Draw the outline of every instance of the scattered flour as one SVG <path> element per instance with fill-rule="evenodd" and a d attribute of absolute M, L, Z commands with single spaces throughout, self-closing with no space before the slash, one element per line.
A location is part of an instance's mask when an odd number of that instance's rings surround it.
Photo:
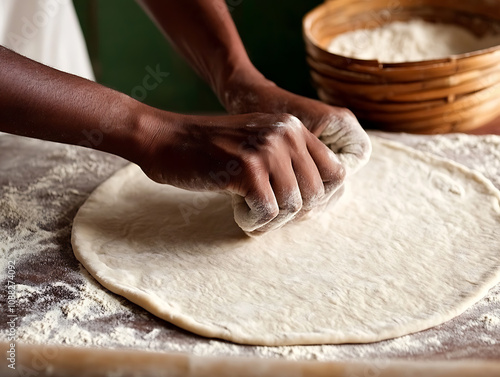
<path fill-rule="evenodd" d="M 449 24 L 436 24 L 417 19 L 406 22 L 396 21 L 374 29 L 363 29 L 350 32 L 335 37 L 328 46 L 328 51 L 336 54 L 353 58 L 368 60 L 377 60 L 384 63 L 396 63 L 429 60 L 444 58 L 448 56 L 471 52 L 500 45 L 500 35 L 490 35 L 479 38 L 464 28 Z"/>
<path fill-rule="evenodd" d="M 18 323 L 17 340 L 24 343 L 66 345 L 86 347 L 132 349 L 165 352 L 181 352 L 201 356 L 239 356 L 301 360 L 366 360 L 381 369 L 385 365 L 383 359 L 406 359 L 435 360 L 467 358 L 482 358 L 497 359 L 500 355 L 500 285 L 492 289 L 486 297 L 457 318 L 433 329 L 378 343 L 310 346 L 257 347 L 240 345 L 193 335 L 151 315 L 139 307 L 101 287 L 75 260 L 70 245 L 71 224 L 76 211 L 93 189 L 123 164 L 122 160 L 106 155 L 66 146 L 2 136 L 0 140 L 0 288 L 5 286 L 7 260 L 16 260 L 17 306 Z M 455 160 L 481 172 L 500 188 L 500 136 L 486 136 L 476 137 L 461 135 L 424 136 L 376 133 L 380 136 L 403 142 L 418 149 L 438 154 Z M 6 312 L 0 311 L 0 342 L 6 340 Z M 0 294 L 0 305 L 4 306 L 5 295 Z"/>

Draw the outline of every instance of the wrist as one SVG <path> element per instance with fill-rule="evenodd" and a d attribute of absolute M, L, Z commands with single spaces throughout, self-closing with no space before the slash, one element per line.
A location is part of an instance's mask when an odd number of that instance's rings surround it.
<path fill-rule="evenodd" d="M 132 119 L 134 133 L 133 140 L 134 146 L 132 155 L 128 159 L 137 164 L 153 179 L 157 181 L 161 181 L 162 171 L 157 171 L 158 165 L 158 156 L 162 156 L 161 159 L 164 162 L 159 166 L 166 167 L 176 160 L 175 155 L 177 148 L 185 140 L 182 126 L 186 116 L 162 110 L 141 104 L 143 106 L 139 111 L 134 114 L 134 119 Z"/>
<path fill-rule="evenodd" d="M 246 64 L 237 65 L 228 75 L 227 74 L 221 84 L 217 89 L 216 93 L 221 103 L 229 113 L 239 113 L 236 108 L 235 103 L 242 102 L 246 102 L 248 98 L 263 88 L 274 86 L 276 85 L 269 80 L 261 73 L 249 62 Z"/>
<path fill-rule="evenodd" d="M 100 150 L 117 155 L 141 166 L 147 160 L 152 145 L 160 129 L 168 127 L 160 119 L 161 111 L 144 104 L 132 98 L 122 94 L 115 103 L 110 106 L 108 116 L 100 124 L 99 132 L 101 132 L 103 141 L 100 146 L 95 146 Z"/>

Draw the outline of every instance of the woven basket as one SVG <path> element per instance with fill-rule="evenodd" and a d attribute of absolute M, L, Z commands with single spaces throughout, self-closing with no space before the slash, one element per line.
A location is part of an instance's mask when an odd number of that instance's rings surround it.
<path fill-rule="evenodd" d="M 500 0 L 330 0 L 315 8 L 304 17 L 303 29 L 308 61 L 314 83 L 322 100 L 333 105 L 347 107 L 352 110 L 365 127 L 394 131 L 425 133 L 467 132 L 482 126 L 500 116 L 500 46 L 465 54 L 455 55 L 443 59 L 406 63 L 383 64 L 377 61 L 353 59 L 329 53 L 326 48 L 334 36 L 357 29 L 372 29 L 394 21 L 402 21 L 418 18 L 431 22 L 450 23 L 465 27 L 479 36 L 492 32 L 500 33 Z"/>

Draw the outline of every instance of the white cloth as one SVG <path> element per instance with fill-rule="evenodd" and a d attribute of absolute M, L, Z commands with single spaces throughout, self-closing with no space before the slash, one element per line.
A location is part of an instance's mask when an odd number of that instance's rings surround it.
<path fill-rule="evenodd" d="M 94 81 L 94 76 L 82 32 L 71 0 L 0 0 L 0 44 L 18 53 L 51 67 L 89 79 Z"/>

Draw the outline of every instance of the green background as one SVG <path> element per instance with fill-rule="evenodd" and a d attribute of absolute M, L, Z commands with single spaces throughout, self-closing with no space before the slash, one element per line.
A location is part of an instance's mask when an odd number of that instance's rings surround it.
<path fill-rule="evenodd" d="M 134 88 L 141 85 L 148 66 L 154 69 L 159 64 L 161 71 L 171 73 L 156 89 L 149 91 L 143 102 L 167 110 L 186 113 L 217 112 L 223 110 L 217 99 L 208 86 L 201 80 L 172 48 L 151 21 L 134 0 L 74 0 L 75 5 L 88 45 L 98 82 L 132 96 Z M 252 61 L 261 72 L 280 86 L 293 92 L 308 96 L 315 97 L 305 59 L 305 54 L 302 36 L 302 18 L 306 12 L 322 2 L 310 0 L 290 0 L 286 2 L 263 0 L 229 0 L 227 4 L 234 5 L 231 13 Z"/>

